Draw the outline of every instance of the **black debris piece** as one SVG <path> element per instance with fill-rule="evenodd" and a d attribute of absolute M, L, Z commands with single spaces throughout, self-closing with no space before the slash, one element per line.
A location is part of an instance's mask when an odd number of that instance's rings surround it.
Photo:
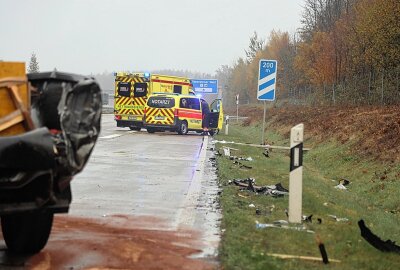
<path fill-rule="evenodd" d="M 253 178 L 247 178 L 245 179 L 233 179 L 233 181 L 229 181 L 230 185 L 232 183 L 238 186 L 243 190 L 249 190 L 256 193 L 260 194 L 269 195 L 273 197 L 281 197 L 285 195 L 288 195 L 288 190 L 284 188 L 281 184 L 282 183 L 278 183 L 274 185 L 264 186 L 257 186 L 255 183 L 255 179 Z"/>
<path fill-rule="evenodd" d="M 379 250 L 385 252 L 392 252 L 400 254 L 400 246 L 396 245 L 394 241 L 388 240 L 384 241 L 374 234 L 371 231 L 365 224 L 364 220 L 360 219 L 358 222 L 359 227 L 361 232 L 361 236 L 369 243 L 374 247 Z"/>
<path fill-rule="evenodd" d="M 252 167 L 244 164 L 236 160 L 235 161 L 234 159 L 233 164 L 235 164 L 239 165 L 239 168 L 252 169 Z"/>
<path fill-rule="evenodd" d="M 317 218 L 318 224 L 321 224 L 322 223 L 322 219 L 321 218 Z"/>
<path fill-rule="evenodd" d="M 287 190 L 287 189 L 283 187 L 281 183 L 277 183 L 276 185 L 275 183 L 275 189 L 277 189 L 279 191 L 283 192 L 287 192 L 288 194 L 289 190 Z M 270 187 L 272 187 L 271 185 Z"/>
<path fill-rule="evenodd" d="M 317 242 L 319 250 L 321 254 L 322 260 L 324 264 L 328 264 L 329 262 L 327 253 L 324 245 L 321 240 L 319 236 L 317 234 Z"/>
<path fill-rule="evenodd" d="M 339 184 L 342 184 L 340 185 L 346 186 L 350 184 L 351 183 L 348 179 L 342 178 L 339 180 Z"/>
<path fill-rule="evenodd" d="M 313 214 L 312 214 L 308 216 L 303 216 L 303 221 L 310 223 L 312 223 L 312 218 Z"/>

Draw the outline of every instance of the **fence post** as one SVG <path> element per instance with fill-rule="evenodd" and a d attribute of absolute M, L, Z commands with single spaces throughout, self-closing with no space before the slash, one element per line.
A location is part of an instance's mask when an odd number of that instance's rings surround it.
<path fill-rule="evenodd" d="M 384 101 L 384 70 L 385 72 L 384 68 L 382 71 L 382 75 L 381 88 L 382 86 L 381 93 L 381 105 L 383 105 Z"/>
<path fill-rule="evenodd" d="M 368 91 L 368 105 L 370 105 L 371 101 L 370 103 L 371 99 L 371 83 L 372 75 L 372 71 L 370 70 L 369 76 Z"/>
<path fill-rule="evenodd" d="M 332 94 L 333 104 L 335 105 L 336 104 L 335 95 L 335 85 L 333 82 L 332 87 Z"/>

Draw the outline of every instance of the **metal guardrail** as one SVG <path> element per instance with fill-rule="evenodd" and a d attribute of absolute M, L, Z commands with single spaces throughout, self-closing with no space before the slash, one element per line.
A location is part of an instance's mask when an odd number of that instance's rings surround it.
<path fill-rule="evenodd" d="M 226 115 L 226 121 L 233 120 L 243 120 L 248 119 L 248 117 L 238 116 L 234 116 Z"/>

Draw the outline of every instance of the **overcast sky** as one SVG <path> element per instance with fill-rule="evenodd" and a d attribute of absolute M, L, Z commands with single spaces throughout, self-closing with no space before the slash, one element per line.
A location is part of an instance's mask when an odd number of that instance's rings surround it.
<path fill-rule="evenodd" d="M 140 71 L 167 69 L 179 69 L 209 73 L 213 74 L 222 64 L 230 65 L 239 57 L 244 57 L 244 51 L 248 46 L 250 37 L 256 30 L 261 37 L 266 38 L 272 29 L 293 32 L 300 26 L 301 0 L 141 0 L 23 0 L 0 0 L 0 60 L 11 61 L 24 61 L 28 63 L 32 52 L 36 53 L 41 71 L 56 69 L 63 71 L 86 74 L 108 72 L 121 70 Z"/>

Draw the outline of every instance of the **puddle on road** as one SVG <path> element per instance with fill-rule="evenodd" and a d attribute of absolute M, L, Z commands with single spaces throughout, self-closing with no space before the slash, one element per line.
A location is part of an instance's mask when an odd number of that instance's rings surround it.
<path fill-rule="evenodd" d="M 98 219 L 92 219 L 68 216 L 56 216 L 51 236 L 47 245 L 40 253 L 30 258 L 14 258 L 13 267 L 8 269 L 48 270 L 53 269 L 130 269 L 213 269 L 212 264 L 204 261 L 188 258 L 192 254 L 200 252 L 192 246 L 198 246 L 197 242 L 198 234 L 190 231 L 167 231 L 138 229 L 151 224 L 154 228 L 154 223 L 163 223 L 159 219 L 147 217 L 130 217 L 122 215 L 116 215 Z M 3 250 L 0 255 L 3 265 L 7 265 L 7 256 Z M 8 257 L 8 266 L 10 262 Z"/>

